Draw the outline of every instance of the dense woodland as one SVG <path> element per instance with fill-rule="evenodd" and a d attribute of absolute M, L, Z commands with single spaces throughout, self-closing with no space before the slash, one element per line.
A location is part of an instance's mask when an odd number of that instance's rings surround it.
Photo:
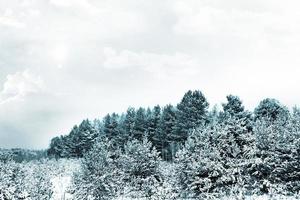
<path fill-rule="evenodd" d="M 89 120 L 83 120 L 81 124 L 74 126 L 69 134 L 53 138 L 47 151 L 47 160 L 51 158 L 53 161 L 35 161 L 41 163 L 48 162 L 64 159 L 80 160 L 80 170 L 76 170 L 72 175 L 72 183 L 68 189 L 73 199 L 116 199 L 120 197 L 143 199 L 185 199 L 189 198 L 206 199 L 220 198 L 226 196 L 233 196 L 240 199 L 250 196 L 263 194 L 293 196 L 299 195 L 300 187 L 300 110 L 296 107 L 290 110 L 275 99 L 268 98 L 261 101 L 253 112 L 246 111 L 239 97 L 231 95 L 227 96 L 227 102 L 222 104 L 222 111 L 214 107 L 209 110 L 209 104 L 201 91 L 188 91 L 176 106 L 170 104 L 162 107 L 158 105 L 153 108 L 128 108 L 126 112 L 120 114 L 114 113 L 106 115 L 103 119 Z M 9 177 L 3 178 L 4 174 L 12 168 L 0 168 L 0 183 L 9 182 L 10 185 L 18 185 L 15 181 L 25 180 Z M 18 167 L 19 163 L 2 158 L 1 166 L 14 165 Z M 4 194 L 8 186 L 1 184 L 0 189 L 0 199 L 7 199 Z M 50 195 L 38 199 L 50 199 Z"/>

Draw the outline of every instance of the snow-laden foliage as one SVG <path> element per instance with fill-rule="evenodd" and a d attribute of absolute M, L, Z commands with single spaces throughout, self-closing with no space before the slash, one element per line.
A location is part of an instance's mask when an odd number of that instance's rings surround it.
<path fill-rule="evenodd" d="M 300 189 L 300 153 L 299 148 L 300 128 L 300 122 L 298 113 L 294 113 L 288 120 L 285 117 L 272 120 L 265 118 L 256 121 L 253 125 L 253 130 L 248 131 L 246 121 L 242 118 L 229 118 L 218 123 L 206 125 L 197 129 L 191 133 L 184 147 L 178 152 L 176 160 L 177 166 L 177 179 L 178 183 L 181 187 L 179 192 L 182 197 L 195 197 L 207 198 L 212 195 L 220 196 L 224 194 L 229 195 L 239 195 L 272 193 L 277 194 L 296 194 Z"/>
<path fill-rule="evenodd" d="M 67 174 L 71 177 L 73 173 L 68 173 L 69 169 L 67 166 L 76 166 L 75 162 L 62 161 L 50 160 L 43 160 L 39 161 L 34 161 L 19 163 L 13 161 L 5 162 L 0 162 L 0 200 L 15 200 L 19 199 L 34 200 L 44 200 L 57 199 L 57 194 L 55 197 L 55 192 L 54 188 L 53 179 L 63 174 Z"/>
<path fill-rule="evenodd" d="M 102 119 L 97 119 L 92 122 L 85 120 L 78 126 L 74 126 L 69 134 L 52 139 L 46 156 L 44 151 L 4 150 L 0 150 L 0 200 L 21 199 L 84 199 L 88 200 L 97 199 L 148 199 L 159 200 L 180 199 L 256 199 L 268 197 L 275 199 L 286 197 L 299 198 L 300 184 L 300 110 L 296 107 L 292 112 L 275 99 L 264 99 L 253 112 L 246 111 L 239 97 L 232 95 L 227 95 L 227 102 L 223 103 L 220 112 L 216 106 L 209 111 L 207 102 L 203 94 L 199 91 L 188 91 L 177 106 L 169 105 L 162 107 L 158 105 L 153 108 L 129 108 L 126 113 L 120 114 L 114 113 L 108 114 Z M 80 161 L 80 165 L 75 162 L 70 162 L 74 167 L 70 167 L 62 157 L 75 158 Z M 52 160 L 42 159 L 47 156 L 54 157 L 59 160 Z M 28 162 L 21 161 L 35 160 Z"/>
<path fill-rule="evenodd" d="M 224 123 L 215 124 L 212 126 L 208 125 L 200 128 L 191 133 L 183 149 L 178 152 L 176 162 L 178 164 L 177 171 L 177 175 L 178 183 L 181 187 L 180 195 L 183 197 L 195 196 L 212 195 L 217 194 L 219 195 L 221 191 L 227 192 L 233 187 L 237 186 L 246 187 L 245 183 L 244 170 L 246 164 L 245 161 L 249 160 L 253 157 L 253 153 L 250 148 L 253 142 L 253 137 L 246 127 L 242 120 L 232 118 Z"/>
<path fill-rule="evenodd" d="M 142 197 L 150 197 L 155 194 L 162 181 L 158 170 L 160 158 L 158 153 L 148 140 L 144 139 L 143 141 L 134 140 L 126 143 L 123 150 L 115 148 L 110 141 L 106 140 L 97 142 L 89 153 L 84 156 L 82 163 L 82 170 L 74 176 L 75 196 L 78 199 L 110 199 L 115 198 L 121 195 L 129 197 L 139 198 Z"/>

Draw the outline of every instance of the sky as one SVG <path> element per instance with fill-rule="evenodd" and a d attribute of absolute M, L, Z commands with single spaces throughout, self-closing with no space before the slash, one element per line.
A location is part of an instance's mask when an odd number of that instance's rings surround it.
<path fill-rule="evenodd" d="M 283 2 L 278 0 L 226 0 L 99 0 L 0 0 L 0 147 L 5 148 L 19 147 L 36 149 L 47 148 L 52 137 L 68 133 L 73 126 L 85 119 L 101 118 L 111 112 L 124 112 L 130 106 L 136 107 L 172 104 L 176 105 L 187 90 L 201 90 L 208 100 L 211 106 L 225 102 L 227 94 L 239 95 L 247 109 L 253 110 L 263 98 L 269 97 L 278 99 L 281 103 L 291 107 L 300 103 L 299 85 L 300 63 L 300 24 L 299 1 L 293 0 Z"/>

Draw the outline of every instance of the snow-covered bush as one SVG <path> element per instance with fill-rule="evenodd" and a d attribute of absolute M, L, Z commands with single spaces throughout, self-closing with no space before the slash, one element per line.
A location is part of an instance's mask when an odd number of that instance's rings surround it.
<path fill-rule="evenodd" d="M 76 199 L 111 199 L 117 196 L 122 187 L 123 187 L 121 170 L 118 166 L 117 159 L 119 159 L 120 154 L 120 150 L 114 148 L 111 142 L 107 140 L 96 142 L 92 149 L 85 155 L 82 161 L 81 165 L 82 169 L 74 175 L 74 195 Z"/>
<path fill-rule="evenodd" d="M 254 130 L 256 137 L 256 158 L 248 169 L 250 174 L 253 178 L 255 189 L 260 188 L 260 192 L 268 193 L 271 189 L 281 191 L 279 190 L 295 192 L 300 190 L 300 155 L 298 143 L 300 136 L 300 121 L 293 116 L 289 121 L 278 119 L 270 124 L 270 120 L 262 120 L 255 123 Z M 277 187 L 278 185 L 278 189 L 273 189 Z"/>
<path fill-rule="evenodd" d="M 152 148 L 152 145 L 148 140 L 144 139 L 142 142 L 137 140 L 130 141 L 126 144 L 124 148 L 124 153 L 120 157 L 118 161 L 121 167 L 123 175 L 123 181 L 128 184 L 126 194 L 135 197 L 150 197 L 157 193 L 157 189 L 161 184 L 162 180 L 158 169 L 159 167 L 159 161 L 161 160 L 158 153 L 155 148 Z"/>
<path fill-rule="evenodd" d="M 253 140 L 253 136 L 248 131 L 242 120 L 230 118 L 225 122 L 201 127 L 193 132 L 188 139 L 183 149 L 178 152 L 176 160 L 177 166 L 177 177 L 178 183 L 181 187 L 180 193 L 182 197 L 196 197 L 206 198 L 222 194 L 222 192 L 227 192 L 232 191 L 232 187 L 238 186 L 242 189 L 248 185 L 244 175 L 247 163 L 253 156 L 252 146 Z"/>
<path fill-rule="evenodd" d="M 74 176 L 74 194 L 77 199 L 112 199 L 121 196 L 140 198 L 145 197 L 150 197 L 158 192 L 157 190 L 161 184 L 161 180 L 158 169 L 160 159 L 158 153 L 147 140 L 140 141 L 136 140 L 131 141 L 125 144 L 124 150 L 116 149 L 108 139 L 103 141 L 98 141 L 91 150 L 91 151 L 84 156 L 82 163 L 82 170 Z"/>
<path fill-rule="evenodd" d="M 17 163 L 13 161 L 0 162 L 0 200 L 12 200 L 16 199 L 37 200 L 45 200 L 56 199 L 52 196 L 54 195 L 54 190 L 53 179 L 57 177 L 62 174 L 67 174 L 67 166 L 77 164 L 71 160 L 70 164 L 66 165 L 69 161 L 63 160 L 46 160 Z M 71 176 L 71 173 L 68 175 Z"/>

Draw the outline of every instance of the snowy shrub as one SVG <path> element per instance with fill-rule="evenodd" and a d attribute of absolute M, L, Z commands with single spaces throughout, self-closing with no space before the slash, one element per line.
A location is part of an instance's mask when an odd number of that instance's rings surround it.
<path fill-rule="evenodd" d="M 161 185 L 162 179 L 161 181 L 161 176 L 158 169 L 160 159 L 159 154 L 156 150 L 148 140 L 145 139 L 141 142 L 137 140 L 130 141 L 125 145 L 124 149 L 124 153 L 120 157 L 119 163 L 122 169 L 123 179 L 130 187 L 128 192 L 127 190 L 127 194 L 139 197 L 143 196 L 144 197 L 150 197 L 157 193 L 157 188 Z"/>
<path fill-rule="evenodd" d="M 161 184 L 161 180 L 158 169 L 160 158 L 158 153 L 147 140 L 140 141 L 136 140 L 131 141 L 125 144 L 124 150 L 116 149 L 108 139 L 103 141 L 97 142 L 90 152 L 85 155 L 82 162 L 82 170 L 74 176 L 74 194 L 77 199 L 112 199 L 122 195 L 124 196 L 137 198 L 150 197 L 156 193 Z"/>
<path fill-rule="evenodd" d="M 196 196 L 200 197 L 206 194 L 210 196 L 215 194 L 219 195 L 223 192 L 229 192 L 235 186 L 247 187 L 247 182 L 244 177 L 247 160 L 250 160 L 253 156 L 252 146 L 253 140 L 253 136 L 248 131 L 242 120 L 230 118 L 227 121 L 217 124 L 205 126 L 193 132 L 188 139 L 183 149 L 177 153 L 176 163 L 178 164 L 177 171 L 177 177 L 178 183 L 181 187 L 181 196 L 184 197 Z"/>
<path fill-rule="evenodd" d="M 255 185 L 261 188 L 260 192 L 265 193 L 269 193 L 271 189 L 276 192 L 278 190 L 273 187 L 280 187 L 284 186 L 283 190 L 294 192 L 299 191 L 300 187 L 300 175 L 299 171 L 300 167 L 300 157 L 298 143 L 300 136 L 299 121 L 293 117 L 287 123 L 285 117 L 283 122 L 280 118 L 270 123 L 270 120 L 263 120 L 256 122 L 254 130 L 256 137 L 256 157 L 257 157 L 248 169 L 249 174 L 253 177 Z M 270 184 L 264 184 L 266 179 Z M 279 192 L 282 189 L 278 189 Z"/>
<path fill-rule="evenodd" d="M 74 195 L 76 199 L 111 199 L 117 196 L 119 192 L 123 186 L 120 168 L 118 168 L 118 163 L 115 161 L 120 157 L 120 153 L 117 149 L 113 149 L 111 141 L 106 140 L 97 142 L 93 147 L 84 157 L 81 164 L 82 170 L 74 175 Z"/>

